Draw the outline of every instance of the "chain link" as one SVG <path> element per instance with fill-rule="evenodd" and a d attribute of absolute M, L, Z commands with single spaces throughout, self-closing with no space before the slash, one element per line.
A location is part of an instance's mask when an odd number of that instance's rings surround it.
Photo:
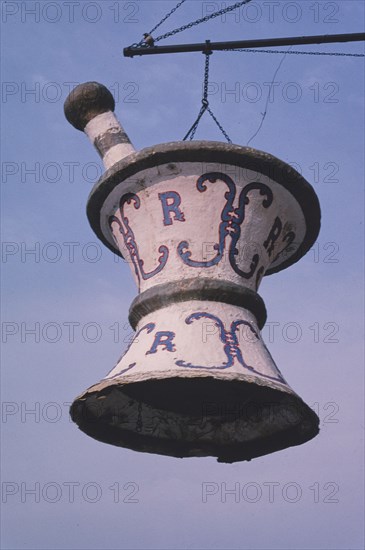
<path fill-rule="evenodd" d="M 186 0 L 181 0 L 163 19 L 148 33 L 151 35 L 159 27 L 176 11 Z"/>
<path fill-rule="evenodd" d="M 189 138 L 190 141 L 192 141 L 194 137 L 199 124 L 202 117 L 206 111 L 208 112 L 228 142 L 233 143 L 213 113 L 209 106 L 208 94 L 209 78 L 209 68 L 210 56 L 212 53 L 209 49 L 209 41 L 207 41 L 207 50 L 205 54 L 204 83 L 202 105 L 196 120 L 195 121 L 183 139 L 184 142 Z"/>
<path fill-rule="evenodd" d="M 196 20 L 164 34 L 156 38 L 154 42 L 157 42 L 191 28 L 200 24 L 208 21 L 211 19 L 218 17 L 236 9 L 252 1 L 253 0 L 242 0 L 239 2 L 237 2 L 231 6 L 229 6 L 218 11 Z"/>
<path fill-rule="evenodd" d="M 207 110 L 219 128 L 226 139 L 228 143 L 232 143 L 232 141 L 221 125 L 218 121 L 213 113 L 209 107 L 208 106 Z"/>
<path fill-rule="evenodd" d="M 138 407 L 138 414 L 136 426 L 136 431 L 140 433 L 141 432 L 143 427 L 142 420 L 142 406 L 141 402 L 139 402 Z"/>
<path fill-rule="evenodd" d="M 182 0 L 162 19 L 148 34 L 151 36 L 154 31 L 158 29 L 175 11 L 187 0 Z M 144 39 L 143 39 L 137 44 L 132 44 L 131 48 L 132 47 L 140 47 L 144 45 L 146 45 Z"/>
<path fill-rule="evenodd" d="M 197 118 L 192 126 L 187 133 L 183 139 L 183 141 L 185 141 L 189 138 L 190 141 L 192 141 L 194 137 L 201 118 L 207 109 L 207 105 L 203 105 L 201 108 Z"/>
<path fill-rule="evenodd" d="M 293 50 L 285 52 L 281 50 L 253 49 L 224 49 L 223 51 L 230 51 L 254 53 L 264 53 L 283 54 L 285 53 L 290 55 L 294 54 L 295 55 L 312 55 L 337 56 L 360 57 L 365 57 L 365 54 L 342 53 L 338 52 L 319 52 L 297 51 L 293 51 Z"/>
<path fill-rule="evenodd" d="M 212 53 L 211 51 L 207 51 L 205 54 L 205 58 L 204 79 L 204 84 L 203 99 L 202 101 L 204 106 L 205 101 L 208 107 L 208 92 L 209 78 L 209 74 L 210 56 Z M 208 47 L 208 42 L 207 45 Z"/>

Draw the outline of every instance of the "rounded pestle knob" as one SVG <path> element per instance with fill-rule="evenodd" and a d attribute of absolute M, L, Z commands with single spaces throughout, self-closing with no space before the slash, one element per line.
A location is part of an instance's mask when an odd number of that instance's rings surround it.
<path fill-rule="evenodd" d="M 72 126 L 81 131 L 84 131 L 86 125 L 96 116 L 109 111 L 114 112 L 115 106 L 115 102 L 112 94 L 105 86 L 97 82 L 86 82 L 75 87 L 66 99 L 64 106 L 64 111 L 66 118 Z"/>

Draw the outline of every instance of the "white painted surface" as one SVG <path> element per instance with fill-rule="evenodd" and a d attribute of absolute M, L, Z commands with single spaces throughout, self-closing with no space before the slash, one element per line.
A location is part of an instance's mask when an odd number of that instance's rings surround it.
<path fill-rule="evenodd" d="M 95 140 L 95 139 L 100 137 L 107 131 L 114 130 L 117 132 L 122 131 L 120 132 L 126 133 L 113 112 L 112 111 L 108 111 L 99 115 L 98 115 L 88 122 L 84 130 L 93 145 Z M 134 146 L 130 143 L 123 143 L 112 147 L 103 157 L 103 162 L 106 169 L 108 169 L 117 162 L 135 151 Z"/>
<path fill-rule="evenodd" d="M 264 343 L 254 313 L 244 308 L 216 301 L 206 301 L 199 299 L 171 304 L 144 316 L 138 324 L 135 338 L 107 376 L 80 396 L 80 402 L 96 394 L 111 416 L 113 427 L 121 430 L 114 440 L 121 444 L 125 430 L 149 436 L 139 449 L 177 456 L 204 456 L 212 454 L 229 462 L 222 449 L 232 444 L 264 439 L 292 427 L 292 419 L 287 419 L 288 399 L 295 409 L 295 422 L 300 423 L 304 417 L 301 401 L 282 376 Z M 306 233 L 305 219 L 300 205 L 289 191 L 268 176 L 234 166 L 211 163 L 173 162 L 141 171 L 116 186 L 106 199 L 100 214 L 101 228 L 108 241 L 118 248 L 129 263 L 140 292 L 154 290 L 159 293 L 158 285 L 191 279 L 208 278 L 217 282 L 230 282 L 256 292 L 265 270 L 282 262 L 280 255 L 288 245 L 286 238 L 294 232 L 296 236 L 283 260 L 290 258 L 302 243 Z M 218 414 L 205 411 L 196 428 L 196 415 L 207 401 L 214 399 L 228 407 L 235 398 L 240 406 L 253 405 L 260 411 L 260 423 L 252 427 L 247 415 L 236 418 L 233 423 L 220 422 Z M 173 445 L 177 441 L 192 444 L 182 455 Z M 199 441 L 209 442 L 215 449 L 200 446 Z M 269 237 L 278 226 L 278 233 L 271 244 Z M 204 379 L 200 386 L 186 379 Z M 182 388 L 178 395 L 169 395 L 178 387 Z M 171 441 L 171 449 L 164 448 L 167 441 Z M 152 385 L 141 382 L 161 381 Z M 97 439 L 104 437 L 98 432 Z"/>
<path fill-rule="evenodd" d="M 152 313 L 143 318 L 137 328 L 137 334 L 129 349 L 104 380 L 113 380 L 117 383 L 136 382 L 140 380 L 178 376 L 184 377 L 212 375 L 216 378 L 224 379 L 261 380 L 263 385 L 276 386 L 285 391 L 292 391 L 281 376 L 261 337 L 254 315 L 246 309 L 217 302 L 196 301 L 195 300 L 169 306 Z M 247 367 L 245 367 L 236 355 L 231 366 L 219 369 L 213 367 L 222 367 L 229 359 L 221 339 L 221 333 L 215 320 L 204 316 L 187 323 L 190 315 L 204 313 L 219 318 L 228 334 L 231 331 L 234 321 L 243 321 L 249 324 L 252 330 L 245 324 L 238 325 L 236 333 L 238 348 Z M 169 346 L 155 344 L 163 341 L 168 334 L 170 337 Z M 150 331 L 145 329 L 138 333 L 141 328 L 150 325 Z M 183 361 L 187 366 L 179 365 L 178 361 Z"/>
<path fill-rule="evenodd" d="M 116 186 L 106 199 L 100 214 L 102 231 L 109 242 L 118 248 L 129 263 L 140 293 L 158 285 L 202 277 L 230 282 L 256 291 L 266 270 L 282 261 L 279 256 L 288 244 L 284 238 L 291 232 L 295 232 L 295 240 L 287 251 L 285 259 L 290 258 L 302 243 L 306 232 L 305 219 L 300 205 L 289 191 L 268 176 L 239 167 L 215 163 L 182 162 L 162 165 L 141 171 Z M 105 379 L 90 390 L 102 389 L 106 385 L 133 383 L 146 380 L 176 377 L 190 378 L 209 376 L 224 380 L 238 380 L 275 388 L 288 393 L 294 393 L 283 378 L 262 339 L 254 314 L 243 308 L 218 302 L 191 300 L 170 305 L 145 316 L 138 324 L 135 339 Z M 270 255 L 266 242 L 279 218 L 281 229 Z M 204 263 L 210 261 L 217 255 L 219 242 L 224 242 L 224 250 L 219 260 L 208 266 Z M 249 272 L 256 254 L 259 259 L 251 276 L 241 275 Z M 237 253 L 232 255 L 235 234 L 239 238 L 235 244 Z M 202 265 L 189 265 L 190 261 L 203 262 Z M 190 252 L 190 256 L 180 253 L 183 241 L 183 252 Z M 196 185 L 201 177 L 204 185 Z M 215 179 L 206 176 L 215 173 Z M 171 208 L 173 196 L 175 208 Z M 261 267 L 261 278 L 257 274 Z"/>
<path fill-rule="evenodd" d="M 207 166 L 197 163 L 177 163 L 172 166 L 164 165 L 145 170 L 116 187 L 105 202 L 101 212 L 102 231 L 113 247 L 117 245 L 125 259 L 129 262 L 137 284 L 142 292 L 155 285 L 188 278 L 207 277 L 222 279 L 256 290 L 256 271 L 262 266 L 265 270 L 280 263 L 280 259 L 272 261 L 286 246 L 281 237 L 293 229 L 296 235 L 295 241 L 287 251 L 285 257 L 290 257 L 298 248 L 304 237 L 306 230 L 304 216 L 298 203 L 285 188 L 266 176 L 233 166 L 224 168 L 236 184 L 236 196 L 232 207 L 237 208 L 240 191 L 249 183 L 258 181 L 268 186 L 273 194 L 273 203 L 267 208 L 262 207 L 264 198 L 257 189 L 248 193 L 249 204 L 245 205 L 245 218 L 240 227 L 241 234 L 237 246 L 236 264 L 241 271 L 248 272 L 254 255 L 259 254 L 260 261 L 253 277 L 245 279 L 232 268 L 228 254 L 232 237 L 226 236 L 224 255 L 220 262 L 210 267 L 191 267 L 184 262 L 178 252 L 179 243 L 186 241 L 194 261 L 212 260 L 215 255 L 214 245 L 219 242 L 219 229 L 222 213 L 226 203 L 228 186 L 220 179 L 214 183 L 206 182 L 206 192 L 197 191 L 197 179 L 207 172 L 222 172 L 222 165 L 211 163 Z M 136 193 L 141 204 L 137 210 L 133 202 L 124 205 L 124 213 L 133 232 L 144 271 L 149 273 L 158 267 L 161 247 L 168 247 L 169 255 L 165 267 L 153 277 L 145 279 L 136 273 L 131 250 L 127 250 L 123 236 L 119 229 L 122 219 L 119 203 L 122 196 L 128 193 Z M 184 221 L 175 220 L 173 213 L 171 225 L 163 225 L 164 215 L 160 195 L 171 191 L 178 193 L 181 198 L 180 210 L 184 215 Z M 283 231 L 275 245 L 270 258 L 263 245 L 277 216 L 282 221 Z M 113 236 L 109 227 L 109 219 L 112 213 L 119 221 L 112 224 Z"/>
<path fill-rule="evenodd" d="M 112 166 L 117 162 L 129 155 L 135 152 L 133 145 L 129 143 L 125 143 L 121 144 L 118 144 L 110 148 L 106 153 L 103 158 L 103 163 L 106 169 L 108 169 Z"/>

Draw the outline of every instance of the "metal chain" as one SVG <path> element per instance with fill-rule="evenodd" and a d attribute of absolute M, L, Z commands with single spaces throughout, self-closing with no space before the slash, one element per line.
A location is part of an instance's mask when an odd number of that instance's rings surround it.
<path fill-rule="evenodd" d="M 204 79 L 204 85 L 202 102 L 204 106 L 205 105 L 205 103 L 207 107 L 209 103 L 208 100 L 208 96 L 209 76 L 209 72 L 210 56 L 212 52 L 208 50 L 205 54 L 205 58 Z M 207 42 L 207 46 L 208 48 L 208 44 Z"/>
<path fill-rule="evenodd" d="M 209 107 L 208 95 L 209 75 L 209 66 L 210 56 L 212 52 L 208 50 L 205 53 L 206 58 L 205 58 L 204 81 L 204 85 L 202 102 L 202 106 L 197 117 L 197 118 L 183 139 L 184 142 L 189 138 L 190 141 L 192 141 L 195 135 L 197 128 L 202 117 L 207 110 L 208 112 L 215 122 L 228 142 L 233 143 Z M 207 49 L 209 44 L 207 43 Z"/>
<path fill-rule="evenodd" d="M 207 106 L 203 106 L 200 111 L 196 120 L 183 139 L 183 141 L 186 141 L 188 138 L 189 136 L 189 140 L 192 141 L 194 137 L 201 118 L 206 110 L 207 108 Z"/>
<path fill-rule="evenodd" d="M 210 56 L 212 52 L 207 51 L 205 54 L 206 56 L 205 60 L 204 77 L 204 85 L 202 102 L 202 106 L 197 117 L 197 118 L 183 139 L 185 142 L 190 135 L 190 142 L 194 138 L 196 130 L 200 121 L 200 120 L 207 109 L 209 104 L 208 97 L 209 72 L 209 66 Z"/>
<path fill-rule="evenodd" d="M 159 27 L 176 11 L 186 0 L 182 0 L 163 18 L 149 33 L 150 35 Z"/>
<path fill-rule="evenodd" d="M 138 416 L 136 426 L 136 430 L 137 432 L 141 432 L 143 427 L 142 420 L 141 415 L 142 417 L 142 406 L 141 402 L 139 402 L 138 407 Z"/>
<path fill-rule="evenodd" d="M 213 113 L 209 107 L 208 108 L 207 110 L 217 125 L 226 139 L 228 143 L 232 143 L 232 141 L 221 125 L 218 121 Z"/>
<path fill-rule="evenodd" d="M 300 55 L 314 55 L 335 56 L 339 56 L 360 57 L 365 57 L 365 54 L 339 53 L 341 52 L 319 52 L 297 51 L 289 51 L 285 52 L 280 50 L 274 50 L 252 49 L 225 49 L 224 51 L 235 51 L 239 52 L 258 53 L 268 53 L 281 54 L 285 53 L 291 55 L 291 54 Z"/>
<path fill-rule="evenodd" d="M 231 6 L 222 9 L 218 11 L 206 16 L 196 20 L 188 24 L 182 26 L 174 30 L 157 37 L 154 41 L 157 42 L 164 39 L 169 37 L 200 24 L 208 21 L 211 19 L 218 17 L 236 9 L 252 1 L 253 0 L 242 0 L 239 2 L 237 2 Z"/>
<path fill-rule="evenodd" d="M 151 36 L 154 31 L 159 27 L 176 11 L 186 0 L 180 0 L 176 6 L 156 25 L 153 28 L 148 34 Z M 143 38 L 138 44 L 136 43 L 131 45 L 133 46 L 130 47 L 140 47 L 146 44 Z"/>

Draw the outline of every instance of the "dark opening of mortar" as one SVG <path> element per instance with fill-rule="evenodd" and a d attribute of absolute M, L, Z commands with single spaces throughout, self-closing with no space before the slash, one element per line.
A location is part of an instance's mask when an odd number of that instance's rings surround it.
<path fill-rule="evenodd" d="M 246 460 L 303 443 L 318 434 L 319 418 L 297 395 L 253 383 L 242 381 L 223 381 L 208 377 L 190 379 L 175 377 L 170 378 L 109 386 L 99 391 L 91 392 L 76 400 L 71 408 L 71 416 L 81 430 L 99 441 L 140 451 L 179 457 L 200 456 L 216 456 L 220 462 L 232 462 Z"/>

